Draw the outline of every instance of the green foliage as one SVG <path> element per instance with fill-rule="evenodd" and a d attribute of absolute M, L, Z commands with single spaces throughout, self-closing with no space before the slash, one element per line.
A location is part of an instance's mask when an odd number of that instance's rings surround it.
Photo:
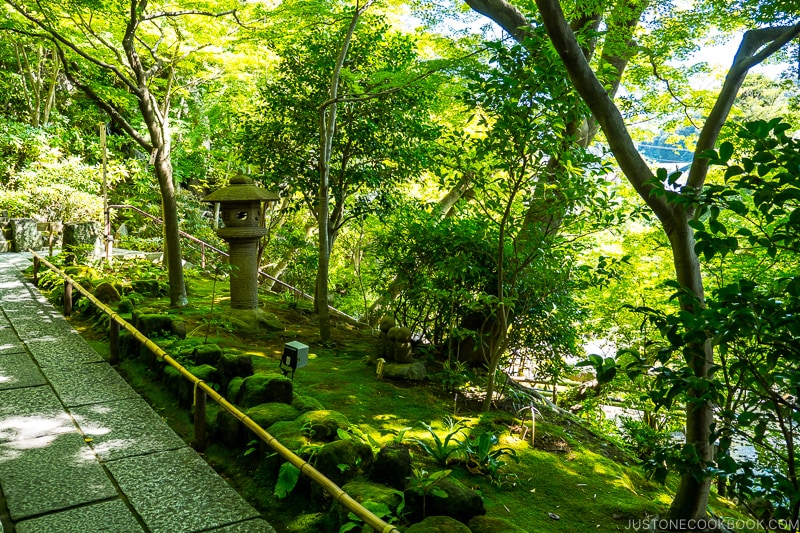
<path fill-rule="evenodd" d="M 300 471 L 296 466 L 288 462 L 286 462 L 281 465 L 279 472 L 279 476 L 275 486 L 274 493 L 279 499 L 286 498 L 292 491 L 295 487 L 299 479 Z"/>
<path fill-rule="evenodd" d="M 509 457 L 516 463 L 520 462 L 514 449 L 507 447 L 493 448 L 499 443 L 499 438 L 497 434 L 490 432 L 485 432 L 474 439 L 472 438 L 461 441 L 460 446 L 461 451 L 467 459 L 467 468 L 474 472 L 486 471 L 493 480 L 499 479 L 499 470 L 507 464 L 502 457 Z"/>
<path fill-rule="evenodd" d="M 448 461 L 451 456 L 460 451 L 460 444 L 456 437 L 461 436 L 466 427 L 463 421 L 456 420 L 450 417 L 446 417 L 444 421 L 445 429 L 445 435 L 442 440 L 437 431 L 429 424 L 422 422 L 420 424 L 430 435 L 432 439 L 432 444 L 424 440 L 417 438 L 411 439 L 441 466 L 447 466 Z"/>
<path fill-rule="evenodd" d="M 431 380 L 441 385 L 443 392 L 451 394 L 460 390 L 475 380 L 475 376 L 470 370 L 466 363 L 449 359 L 443 363 L 442 370 L 430 376 Z"/>

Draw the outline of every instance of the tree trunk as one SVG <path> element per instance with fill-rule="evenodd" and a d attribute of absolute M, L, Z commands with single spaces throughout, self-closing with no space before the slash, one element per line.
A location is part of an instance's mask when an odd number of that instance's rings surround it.
<path fill-rule="evenodd" d="M 185 307 L 188 303 L 185 288 L 180 240 L 178 212 L 172 176 L 172 169 L 171 160 L 168 149 L 163 147 L 158 149 L 155 160 L 155 172 L 159 185 L 162 201 L 165 246 L 164 255 L 168 268 L 170 303 L 171 307 Z"/>

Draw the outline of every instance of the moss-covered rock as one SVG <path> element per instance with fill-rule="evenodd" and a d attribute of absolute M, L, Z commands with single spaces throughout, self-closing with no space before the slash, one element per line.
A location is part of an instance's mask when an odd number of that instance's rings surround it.
<path fill-rule="evenodd" d="M 215 438 L 227 446 L 233 448 L 237 448 L 244 445 L 246 441 L 246 436 L 247 430 L 240 421 L 225 409 L 220 409 L 217 414 L 213 427 L 213 434 Z"/>
<path fill-rule="evenodd" d="M 283 445 L 292 450 L 297 450 L 310 444 L 311 440 L 308 433 L 303 427 L 303 423 L 298 419 L 291 421 L 285 421 L 276 423 L 267 428 L 267 432 L 276 438 Z"/>
<path fill-rule="evenodd" d="M 406 529 L 406 533 L 471 533 L 470 529 L 463 523 L 448 516 L 429 516 L 422 521 L 413 525 Z"/>
<path fill-rule="evenodd" d="M 314 440 L 330 441 L 337 438 L 339 429 L 345 430 L 351 425 L 346 416 L 337 411 L 327 410 L 318 410 L 305 412 L 297 420 L 303 425 L 307 425 L 311 429 Z"/>
<path fill-rule="evenodd" d="M 369 468 L 373 460 L 372 450 L 370 446 L 361 440 L 353 439 L 339 440 L 323 445 L 317 452 L 315 459 L 315 468 L 339 486 L 351 480 L 359 473 Z"/>
<path fill-rule="evenodd" d="M 190 357 L 193 362 L 198 365 L 211 365 L 216 367 L 222 375 L 222 368 L 219 363 L 223 353 L 222 349 L 216 344 L 202 344 L 191 348 L 191 353 Z"/>
<path fill-rule="evenodd" d="M 187 368 L 188 371 L 199 379 L 207 383 L 218 383 L 219 377 L 217 368 L 207 364 L 196 366 L 191 366 Z M 186 379 L 186 383 L 191 386 L 191 382 Z"/>
<path fill-rule="evenodd" d="M 135 280 L 131 282 L 131 287 L 133 291 L 145 296 L 152 297 L 158 297 L 162 295 L 162 289 L 161 285 L 157 279 L 146 279 L 142 280 Z"/>
<path fill-rule="evenodd" d="M 370 503 L 385 505 L 390 511 L 396 517 L 398 507 L 402 501 L 401 495 L 395 490 L 391 489 L 379 484 L 356 480 L 343 485 L 342 488 L 347 494 L 361 504 Z M 342 525 L 350 521 L 348 515 L 349 511 L 338 502 L 333 501 L 328 514 L 327 521 L 330 527 L 328 529 L 334 531 L 338 531 Z"/>
<path fill-rule="evenodd" d="M 121 314 L 126 314 L 134 312 L 134 301 L 127 297 L 124 297 L 119 300 L 117 307 L 117 312 Z"/>
<path fill-rule="evenodd" d="M 216 364 L 220 372 L 221 383 L 224 387 L 236 377 L 246 378 L 254 374 L 252 356 L 233 352 L 225 352 L 220 355 Z M 230 396 L 232 399 L 236 396 Z"/>
<path fill-rule="evenodd" d="M 95 297 L 103 303 L 108 304 L 119 302 L 122 299 L 119 291 L 111 282 L 103 282 L 97 286 L 94 293 Z"/>
<path fill-rule="evenodd" d="M 520 528 L 513 524 L 499 518 L 483 516 L 478 516 L 472 518 L 467 524 L 472 533 L 526 533 L 526 530 Z"/>
<path fill-rule="evenodd" d="M 301 412 L 315 411 L 319 410 L 320 411 L 325 409 L 323 405 L 315 398 L 309 396 L 295 395 L 292 401 L 291 405 L 296 409 Z"/>
<path fill-rule="evenodd" d="M 390 444 L 380 449 L 378 453 L 371 472 L 370 473 L 370 479 L 375 482 L 384 484 L 398 490 L 404 490 L 412 473 L 412 458 L 408 449 L 399 444 Z"/>
<path fill-rule="evenodd" d="M 267 428 L 278 422 L 295 420 L 300 414 L 298 410 L 288 404 L 277 402 L 272 402 L 258 405 L 250 408 L 245 411 L 246 415 L 263 428 Z"/>
<path fill-rule="evenodd" d="M 156 335 L 163 332 L 171 333 L 172 325 L 172 317 L 168 315 L 162 314 L 145 313 L 135 312 L 133 316 L 133 326 L 143 334 L 148 337 Z"/>
<path fill-rule="evenodd" d="M 409 489 L 405 491 L 406 510 L 408 511 L 412 521 L 421 519 L 424 513 L 428 515 L 438 515 L 449 516 L 461 522 L 466 523 L 473 517 L 487 514 L 482 499 L 478 493 L 451 477 L 441 480 L 436 487 L 441 490 L 442 494 L 432 492 L 426 495 L 423 503 L 423 496 L 416 491 Z"/>
<path fill-rule="evenodd" d="M 236 377 L 231 379 L 227 386 L 224 390 L 226 391 L 225 396 L 229 401 L 233 401 L 237 396 L 243 382 L 245 378 L 241 377 Z"/>
<path fill-rule="evenodd" d="M 246 377 L 243 382 L 237 394 L 236 403 L 246 409 L 264 403 L 279 402 L 291 404 L 293 393 L 292 383 L 290 379 L 282 375 L 274 374 L 259 373 Z"/>

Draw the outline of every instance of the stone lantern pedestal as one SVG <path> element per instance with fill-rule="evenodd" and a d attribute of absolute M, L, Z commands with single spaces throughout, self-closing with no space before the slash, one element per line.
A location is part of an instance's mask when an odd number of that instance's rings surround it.
<path fill-rule="evenodd" d="M 241 175 L 231 179 L 230 184 L 208 195 L 203 201 L 219 203 L 223 227 L 217 230 L 217 235 L 228 243 L 230 256 L 229 261 L 232 268 L 230 276 L 230 309 L 224 313 L 235 328 L 241 330 L 282 329 L 284 328 L 274 316 L 258 308 L 258 243 L 267 231 L 261 224 L 261 204 L 278 200 L 278 195 L 256 186 L 246 177 Z"/>

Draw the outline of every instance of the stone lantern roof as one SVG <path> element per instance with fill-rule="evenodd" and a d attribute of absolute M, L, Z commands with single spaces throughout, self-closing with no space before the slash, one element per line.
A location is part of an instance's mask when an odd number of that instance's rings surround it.
<path fill-rule="evenodd" d="M 275 201 L 279 200 L 278 194 L 255 185 L 251 179 L 243 175 L 238 175 L 230 180 L 230 184 L 215 191 L 204 198 L 205 202 L 221 202 L 219 203 L 234 202 Z"/>

